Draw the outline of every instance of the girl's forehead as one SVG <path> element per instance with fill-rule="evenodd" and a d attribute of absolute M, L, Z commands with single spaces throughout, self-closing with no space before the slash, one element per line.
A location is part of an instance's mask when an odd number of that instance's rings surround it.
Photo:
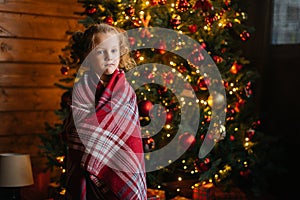
<path fill-rule="evenodd" d="M 97 45 L 101 45 L 99 46 L 106 45 L 104 46 L 110 45 L 114 45 L 119 44 L 119 39 L 118 34 L 117 34 L 113 32 L 110 32 L 106 33 L 98 33 L 94 35 L 94 43 Z"/>

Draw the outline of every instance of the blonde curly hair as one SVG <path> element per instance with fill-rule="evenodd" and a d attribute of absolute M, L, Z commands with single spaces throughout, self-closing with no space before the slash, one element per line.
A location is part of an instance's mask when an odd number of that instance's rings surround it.
<path fill-rule="evenodd" d="M 128 37 L 126 33 L 123 29 L 116 27 L 103 23 L 100 24 L 94 24 L 86 28 L 87 29 L 83 32 L 76 32 L 72 37 L 73 44 L 71 49 L 72 49 L 71 55 L 75 62 L 82 64 L 84 60 L 87 56 L 98 44 L 95 38 L 95 35 L 99 33 L 112 33 L 117 34 L 119 39 L 120 45 L 120 59 L 119 68 L 124 70 L 127 71 L 131 69 L 136 66 L 136 64 L 135 60 L 131 57 L 130 52 Z"/>

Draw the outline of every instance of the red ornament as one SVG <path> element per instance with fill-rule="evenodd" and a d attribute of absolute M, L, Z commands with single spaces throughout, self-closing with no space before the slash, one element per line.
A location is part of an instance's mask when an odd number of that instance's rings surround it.
<path fill-rule="evenodd" d="M 252 139 L 255 134 L 255 130 L 251 129 L 250 129 L 246 131 L 246 137 L 249 137 L 247 138 Z"/>
<path fill-rule="evenodd" d="M 134 8 L 130 6 L 131 7 L 127 7 L 125 10 L 125 14 L 131 17 L 132 16 L 134 15 L 135 11 L 135 9 Z"/>
<path fill-rule="evenodd" d="M 231 67 L 230 71 L 232 74 L 236 74 L 242 69 L 242 65 L 237 63 L 238 62 L 234 62 L 232 66 Z"/>
<path fill-rule="evenodd" d="M 188 132 L 186 132 L 182 134 L 178 137 L 179 142 L 182 147 L 186 149 L 189 148 L 189 147 L 194 145 L 196 141 L 195 138 L 195 136 Z"/>
<path fill-rule="evenodd" d="M 92 5 L 90 5 L 86 7 L 85 12 L 88 16 L 93 15 L 95 12 L 96 14 L 97 8 Z"/>
<path fill-rule="evenodd" d="M 223 62 L 223 58 L 220 56 L 215 56 L 217 55 L 213 56 L 213 59 L 217 64 Z"/>
<path fill-rule="evenodd" d="M 225 26 L 225 28 L 232 28 L 232 26 L 233 26 L 231 22 L 228 22 Z"/>
<path fill-rule="evenodd" d="M 251 82 L 248 82 L 245 88 L 245 93 L 248 98 L 253 94 L 251 87 Z"/>
<path fill-rule="evenodd" d="M 173 113 L 171 112 L 167 112 L 166 117 L 166 122 L 167 124 L 172 122 L 173 118 Z"/>
<path fill-rule="evenodd" d="M 136 39 L 133 37 L 128 37 L 128 39 L 130 46 L 134 46 L 136 42 Z"/>
<path fill-rule="evenodd" d="M 157 52 L 160 54 L 165 54 L 166 52 L 167 47 L 165 41 L 159 41 L 157 45 L 155 46 L 158 46 L 154 49 L 156 49 L 156 53 Z"/>
<path fill-rule="evenodd" d="M 147 100 L 144 100 L 140 102 L 139 101 L 138 106 L 140 116 L 145 117 L 149 117 L 149 113 L 150 111 L 153 107 L 153 105 L 151 101 Z"/>
<path fill-rule="evenodd" d="M 250 33 L 246 31 L 244 31 L 240 34 L 240 39 L 241 37 L 242 41 L 245 41 L 249 39 L 250 37 Z"/>
<path fill-rule="evenodd" d="M 238 102 L 235 103 L 235 107 L 234 108 L 236 112 L 240 112 L 240 111 L 243 107 L 246 101 L 242 99 L 239 99 Z"/>
<path fill-rule="evenodd" d="M 155 148 L 155 140 L 151 137 L 146 137 L 148 138 L 143 138 L 144 147 L 144 151 L 147 152 L 149 152 Z"/>
<path fill-rule="evenodd" d="M 180 64 L 177 68 L 177 70 L 181 73 L 183 73 L 187 72 L 187 68 L 182 64 Z"/>
<path fill-rule="evenodd" d="M 193 34 L 194 33 L 197 31 L 197 25 L 193 24 L 193 25 L 188 26 L 188 30 L 191 31 L 189 32 Z"/>
<path fill-rule="evenodd" d="M 196 9 L 194 10 L 201 8 L 203 12 L 206 12 L 213 9 L 213 7 L 210 1 L 208 0 L 200 0 L 196 1 L 196 2 L 193 7 L 193 9 Z"/>
<path fill-rule="evenodd" d="M 165 5 L 167 1 L 168 0 L 160 0 L 157 2 L 161 5 Z"/>
<path fill-rule="evenodd" d="M 201 76 L 197 82 L 198 85 L 201 90 L 207 90 L 208 88 L 206 87 L 210 85 L 210 83 L 209 79 L 202 77 Z"/>
<path fill-rule="evenodd" d="M 134 52 L 133 55 L 136 60 L 138 60 L 140 58 L 141 54 L 141 52 L 137 50 L 137 51 Z"/>
<path fill-rule="evenodd" d="M 151 0 L 150 3 L 151 6 L 155 6 L 158 5 L 159 1 L 158 3 L 158 0 Z"/>
<path fill-rule="evenodd" d="M 162 95 L 166 93 L 168 90 L 168 88 L 163 86 L 157 89 L 158 94 Z M 152 73 L 151 72 L 151 74 L 152 74 Z M 151 76 L 151 78 L 152 78 L 152 77 Z"/>
<path fill-rule="evenodd" d="M 63 76 L 64 75 L 68 75 L 69 67 L 67 66 L 62 66 L 60 70 Z"/>
<path fill-rule="evenodd" d="M 207 171 L 211 166 L 211 163 L 209 158 L 205 158 L 204 160 L 201 160 L 197 158 L 194 163 L 195 169 L 197 169 L 199 173 Z"/>
<path fill-rule="evenodd" d="M 189 9 L 190 5 L 187 0 L 177 0 L 176 4 L 174 5 L 176 5 L 176 9 L 177 9 L 181 12 L 183 12 Z"/>
<path fill-rule="evenodd" d="M 106 23 L 110 25 L 113 25 L 114 21 L 112 17 L 111 16 L 107 16 L 104 21 Z"/>

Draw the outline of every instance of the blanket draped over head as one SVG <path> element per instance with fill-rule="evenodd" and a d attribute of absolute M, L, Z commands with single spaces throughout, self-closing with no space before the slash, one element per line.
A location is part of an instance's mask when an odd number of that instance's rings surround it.
<path fill-rule="evenodd" d="M 135 93 L 133 89 L 126 80 L 124 72 L 117 69 L 113 74 L 106 87 L 101 84 L 97 75 L 91 72 L 86 72 L 77 83 L 73 86 L 72 103 L 72 112 L 70 119 L 66 120 L 68 148 L 67 165 L 67 197 L 76 195 L 80 200 L 87 199 L 120 199 L 124 200 L 128 199 L 141 200 L 147 199 L 146 194 L 146 190 L 145 169 L 140 125 Z"/>

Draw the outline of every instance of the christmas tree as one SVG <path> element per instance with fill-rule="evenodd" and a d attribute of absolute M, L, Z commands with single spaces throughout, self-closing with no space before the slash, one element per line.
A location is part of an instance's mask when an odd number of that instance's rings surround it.
<path fill-rule="evenodd" d="M 256 181 L 259 174 L 256 170 L 260 167 L 262 150 L 257 148 L 262 136 L 259 130 L 260 120 L 255 112 L 255 106 L 253 102 L 253 86 L 258 75 L 255 69 L 243 54 L 242 48 L 245 42 L 249 40 L 254 29 L 247 24 L 246 1 L 230 0 L 170 0 L 124 1 L 117 0 L 105 1 L 87 1 L 78 1 L 83 7 L 83 12 L 78 14 L 84 18 L 80 21 L 85 27 L 97 23 L 106 23 L 127 30 L 132 50 L 132 55 L 135 59 L 138 67 L 126 73 L 136 91 L 143 137 L 145 154 L 145 160 L 149 162 L 147 174 L 148 187 L 168 190 L 167 183 L 189 180 L 193 180 L 201 184 L 212 182 L 213 184 L 234 185 L 251 188 L 259 187 Z M 64 181 L 66 146 L 61 136 L 63 121 L 70 109 L 72 87 L 81 63 L 72 50 L 72 45 L 76 45 L 70 39 L 70 44 L 63 50 L 64 54 L 60 56 L 62 66 L 61 70 L 63 77 L 57 86 L 66 91 L 62 96 L 61 107 L 56 113 L 60 116 L 62 122 L 53 126 L 45 126 L 49 134 L 42 137 L 44 151 L 49 161 L 49 168 L 58 170 L 56 181 L 60 183 L 60 187 L 64 189 Z M 173 141 L 177 144 L 168 149 L 171 154 L 162 154 L 158 157 L 154 152 L 164 148 Z M 172 154 L 180 151 L 180 156 L 171 158 Z M 214 69 L 214 65 L 221 76 L 215 76 Z M 165 161 L 166 156 L 170 156 L 166 164 L 161 164 Z M 174 190 L 168 193 L 173 194 Z"/>

